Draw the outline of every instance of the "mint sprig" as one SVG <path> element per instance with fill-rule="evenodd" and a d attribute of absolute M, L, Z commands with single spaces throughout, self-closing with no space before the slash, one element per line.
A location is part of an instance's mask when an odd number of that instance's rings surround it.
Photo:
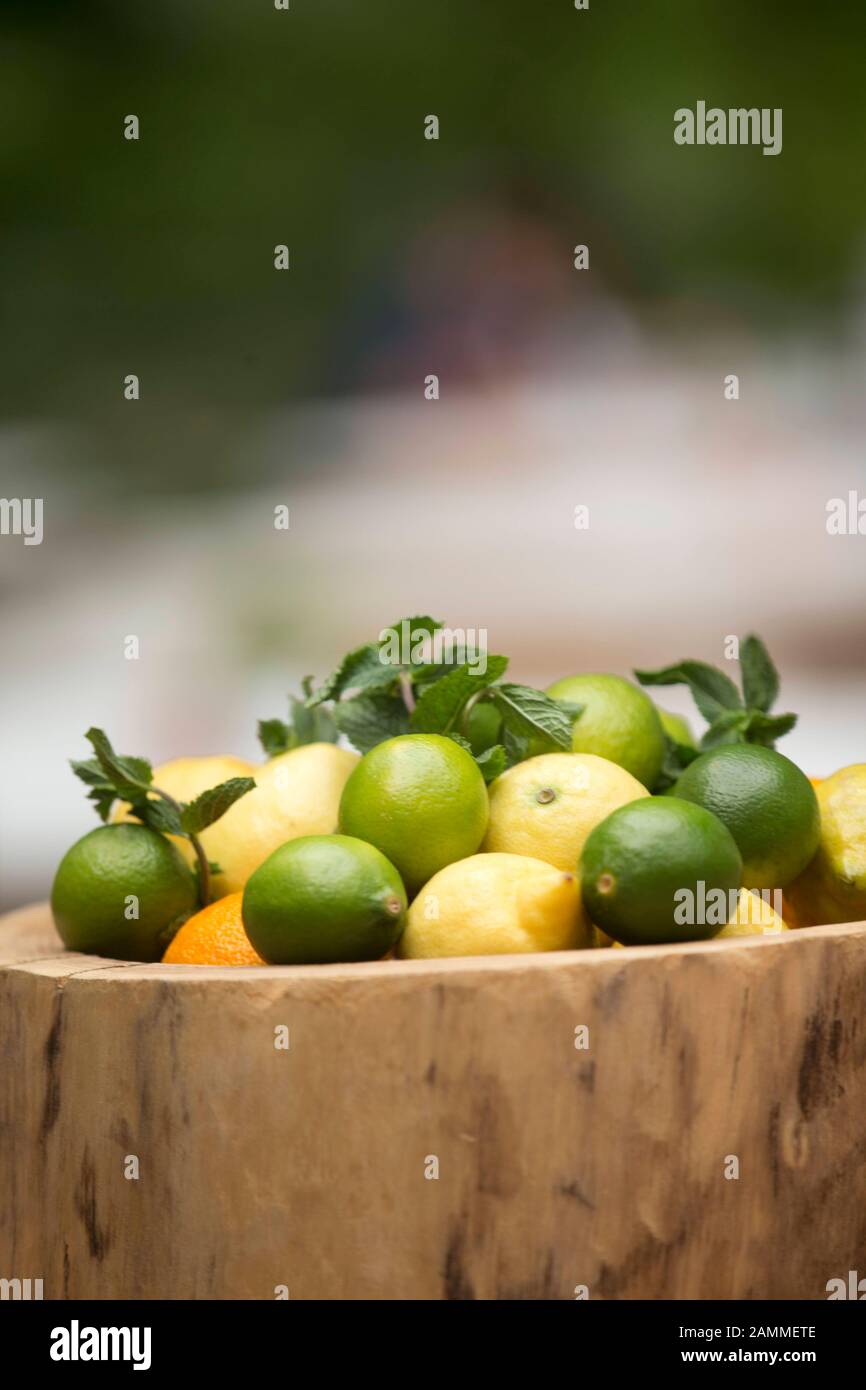
<path fill-rule="evenodd" d="M 708 749 L 728 744 L 753 743 L 773 748 L 777 739 L 795 727 L 797 716 L 791 713 L 777 715 L 769 713 L 779 693 L 779 676 L 764 643 L 755 634 L 750 634 L 740 643 L 741 692 L 731 678 L 715 667 L 698 661 L 683 661 L 656 671 L 635 671 L 636 679 L 645 686 L 687 685 L 708 726 L 701 739 L 701 749 Z M 663 781 L 673 769 L 670 758 L 666 757 Z"/>
<path fill-rule="evenodd" d="M 441 622 L 428 616 L 401 619 L 390 627 L 383 630 L 388 636 L 363 645 L 346 654 L 336 669 L 307 700 L 309 707 L 316 707 L 326 701 L 339 699 L 348 692 L 364 692 L 394 690 L 402 673 L 408 673 L 414 678 L 431 667 L 426 655 L 426 641 L 444 628 Z M 405 646 L 404 637 L 408 638 L 408 652 L 400 652 L 396 661 L 393 650 L 394 636 L 398 638 L 397 646 Z M 409 660 L 402 660 L 404 654 Z"/>
<path fill-rule="evenodd" d="M 450 737 L 472 752 L 467 738 L 469 713 L 480 699 L 492 702 L 501 718 L 501 740 L 475 758 L 486 780 L 491 781 L 509 766 L 536 753 L 571 748 L 572 724 L 582 708 L 555 700 L 531 687 L 503 682 L 509 658 L 456 645 L 445 654 L 435 638 L 444 631 L 441 621 L 426 616 L 403 619 L 382 631 L 378 640 L 353 649 L 314 691 L 307 687 L 307 710 L 325 713 L 322 707 L 330 704 L 330 715 L 336 727 L 362 755 L 388 738 L 407 733 L 439 734 Z M 277 721 L 266 721 L 259 730 L 266 749 L 283 749 L 284 734 Z"/>
<path fill-rule="evenodd" d="M 347 691 L 363 691 L 385 689 L 394 684 L 399 670 L 382 659 L 380 645 L 368 643 L 347 654 L 333 673 L 308 698 L 307 703 L 312 709 L 326 701 L 340 699 Z"/>
<path fill-rule="evenodd" d="M 743 709 L 743 702 L 736 685 L 726 674 L 714 667 L 698 661 L 683 661 L 654 672 L 638 671 L 634 673 L 641 684 L 647 686 L 667 686 L 677 684 L 687 684 L 698 709 L 708 723 L 712 724 L 727 711 Z"/>
<path fill-rule="evenodd" d="M 93 727 L 85 735 L 94 750 L 95 758 L 87 760 L 70 760 L 73 771 L 89 788 L 88 799 L 92 801 L 102 821 L 107 822 L 115 801 L 127 801 L 134 816 L 144 824 L 161 833 L 183 836 L 189 839 L 195 853 L 198 871 L 201 906 L 209 904 L 212 869 L 198 836 L 225 813 L 237 800 L 256 786 L 252 777 L 232 778 L 202 793 L 189 803 L 179 801 L 154 785 L 152 765 L 145 758 L 117 755 L 103 730 Z"/>

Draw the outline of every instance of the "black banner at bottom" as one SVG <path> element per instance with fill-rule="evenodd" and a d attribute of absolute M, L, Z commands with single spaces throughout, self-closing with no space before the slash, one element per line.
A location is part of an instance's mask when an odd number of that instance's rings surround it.
<path fill-rule="evenodd" d="M 543 1349 L 544 1364 L 557 1352 L 585 1370 L 602 1355 L 607 1372 L 636 1368 L 643 1373 L 714 1366 L 810 1367 L 824 1374 L 848 1366 L 861 1350 L 866 1330 L 862 1309 L 842 1306 L 848 1299 L 823 1302 L 720 1302 L 576 1301 L 571 1305 L 507 1304 L 507 1322 L 498 1324 L 502 1306 L 488 1303 L 480 1324 L 464 1322 L 452 1304 L 391 1303 L 388 1322 L 377 1323 L 378 1303 L 242 1302 L 0 1302 L 0 1328 L 6 1357 L 17 1366 L 61 1374 L 93 1374 L 103 1368 L 124 1372 L 206 1371 L 254 1373 L 270 1360 L 306 1367 L 313 1352 L 331 1374 L 344 1358 L 354 1374 L 393 1362 L 381 1339 L 403 1339 L 406 1333 L 418 1332 L 419 1368 L 426 1378 L 441 1365 L 443 1374 L 453 1374 L 457 1345 L 446 1336 L 484 1327 L 485 1372 L 500 1364 L 513 1372 L 515 1356 L 530 1349 L 522 1337 L 532 1335 L 536 1358 Z M 357 1339 L 344 1340 L 357 1315 Z"/>

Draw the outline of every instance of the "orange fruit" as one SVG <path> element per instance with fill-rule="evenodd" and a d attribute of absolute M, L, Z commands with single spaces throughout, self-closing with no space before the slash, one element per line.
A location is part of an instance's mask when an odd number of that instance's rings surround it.
<path fill-rule="evenodd" d="M 266 964 L 253 947 L 244 929 L 241 910 L 243 893 L 237 892 L 219 899 L 189 918 L 177 933 L 163 956 L 163 962 L 175 964 L 238 966 Z"/>

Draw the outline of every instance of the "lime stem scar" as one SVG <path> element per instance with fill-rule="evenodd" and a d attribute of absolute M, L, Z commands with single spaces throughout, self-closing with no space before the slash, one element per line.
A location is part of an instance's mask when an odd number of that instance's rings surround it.
<path fill-rule="evenodd" d="M 556 791 L 550 787 L 539 790 L 536 796 L 536 801 L 541 804 L 548 804 L 556 799 Z"/>

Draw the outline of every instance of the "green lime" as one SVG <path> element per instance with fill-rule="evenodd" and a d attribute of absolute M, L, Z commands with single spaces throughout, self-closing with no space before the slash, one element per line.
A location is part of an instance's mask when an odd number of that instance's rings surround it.
<path fill-rule="evenodd" d="M 663 709 L 657 706 L 658 713 L 664 730 L 675 743 L 693 749 L 697 747 L 691 727 L 685 717 Z"/>
<path fill-rule="evenodd" d="M 407 901 L 404 886 L 396 869 L 374 846 L 359 839 L 337 834 L 296 838 L 279 847 L 252 873 L 244 889 L 242 909 L 244 927 L 255 950 L 270 964 L 302 964 L 373 960 L 381 958 L 392 948 L 403 930 Z"/>
<path fill-rule="evenodd" d="M 584 846 L 580 865 L 584 906 L 597 928 L 626 945 L 700 940 L 715 935 L 730 918 L 729 905 L 736 900 L 741 877 L 741 858 L 732 835 L 717 817 L 697 805 L 667 796 L 638 799 L 615 810 L 591 832 Z"/>
<path fill-rule="evenodd" d="M 759 890 L 785 888 L 806 866 L 818 847 L 820 835 L 820 814 L 815 791 L 808 778 L 796 765 L 777 751 L 755 744 L 731 744 L 704 752 L 681 773 L 671 794 L 703 806 L 724 822 L 736 841 L 743 858 L 743 886 Z"/>
<path fill-rule="evenodd" d="M 397 868 L 412 896 L 441 868 L 477 852 L 487 828 L 489 805 L 485 781 L 472 756 L 452 739 L 439 735 L 400 735 L 375 746 L 359 761 L 344 786 L 340 806 L 340 831 L 373 843 Z"/>
<path fill-rule="evenodd" d="M 159 961 L 178 928 L 199 906 L 196 878 L 174 845 L 163 835 L 140 824 L 123 823 L 99 827 L 78 840 L 67 852 L 56 871 L 51 897 L 51 906 L 57 931 L 67 949 L 123 960 Z"/>
<path fill-rule="evenodd" d="M 479 701 L 471 709 L 468 717 L 465 735 L 470 744 L 473 754 L 479 755 L 500 741 L 502 719 L 494 705 L 488 701 Z"/>
<path fill-rule="evenodd" d="M 572 745 L 575 752 L 592 753 L 614 762 L 627 770 L 644 786 L 652 790 L 662 766 L 665 745 L 661 719 L 654 703 L 644 691 L 620 676 L 608 674 L 587 674 L 563 678 L 549 687 L 546 693 L 555 699 L 583 705 L 583 711 L 576 720 L 573 728 Z"/>

